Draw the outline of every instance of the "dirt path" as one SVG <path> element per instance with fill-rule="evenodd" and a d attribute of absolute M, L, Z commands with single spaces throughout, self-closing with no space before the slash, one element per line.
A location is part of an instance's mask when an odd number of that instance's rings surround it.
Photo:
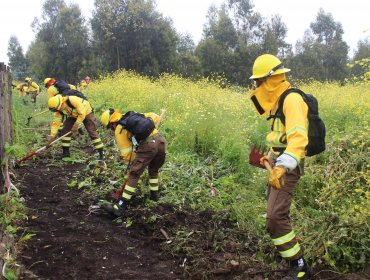
<path fill-rule="evenodd" d="M 23 183 L 22 193 L 30 210 L 25 226 L 27 231 L 36 234 L 27 244 L 22 253 L 21 261 L 28 270 L 23 279 L 29 279 L 33 273 L 37 279 L 182 279 L 182 269 L 174 259 L 164 253 L 161 249 L 163 241 L 155 237 L 154 233 L 139 225 L 127 229 L 112 221 L 112 218 L 104 214 L 95 213 L 89 214 L 89 201 L 83 199 L 81 191 L 67 186 L 68 180 L 80 166 L 76 165 L 64 164 L 63 168 L 44 165 L 40 163 L 31 167 L 23 167 L 19 174 Z"/>
<path fill-rule="evenodd" d="M 28 218 L 22 225 L 27 233 L 35 234 L 26 244 L 19 254 L 17 262 L 24 268 L 20 279 L 91 279 L 95 280 L 106 279 L 159 279 L 232 279 L 277 280 L 283 278 L 284 272 L 257 274 L 252 272 L 270 269 L 255 260 L 255 248 L 245 246 L 245 236 L 235 235 L 226 213 L 214 213 L 210 211 L 195 212 L 160 203 L 153 208 L 137 205 L 128 210 L 126 214 L 133 223 L 127 228 L 120 223 L 116 223 L 111 217 L 102 212 L 88 212 L 93 199 L 81 190 L 67 185 L 70 180 L 84 165 L 65 163 L 52 164 L 46 160 L 38 159 L 18 169 L 17 175 L 21 185 L 21 192 L 29 209 Z M 316 279 L 363 279 L 362 274 L 345 276 L 333 273 L 321 273 L 316 271 Z M 169 244 L 160 229 L 165 230 L 174 241 Z M 258 240 L 249 240 L 250 244 L 258 244 Z"/>

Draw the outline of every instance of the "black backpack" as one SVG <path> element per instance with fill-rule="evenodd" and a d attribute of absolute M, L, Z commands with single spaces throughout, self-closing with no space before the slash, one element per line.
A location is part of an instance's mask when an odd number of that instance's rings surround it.
<path fill-rule="evenodd" d="M 326 131 L 325 124 L 319 116 L 318 101 L 313 95 L 304 93 L 302 90 L 295 88 L 291 88 L 283 92 L 279 100 L 278 108 L 273 118 L 279 118 L 285 127 L 285 116 L 283 113 L 283 103 L 287 95 L 292 92 L 295 92 L 300 94 L 308 107 L 308 119 L 309 123 L 308 132 L 308 144 L 306 148 L 306 156 L 312 156 L 317 155 L 325 150 L 325 141 Z"/>
<path fill-rule="evenodd" d="M 58 90 L 59 93 L 63 96 L 76 96 L 81 98 L 85 100 L 87 100 L 86 96 L 82 93 L 81 92 L 70 88 L 69 84 L 66 81 L 62 80 L 57 80 L 54 84 L 54 85 Z"/>
<path fill-rule="evenodd" d="M 133 111 L 129 111 L 120 119 L 119 123 L 122 127 L 132 133 L 135 138 L 138 142 L 148 137 L 155 128 L 154 122 L 151 118 L 147 118 L 145 115 Z"/>

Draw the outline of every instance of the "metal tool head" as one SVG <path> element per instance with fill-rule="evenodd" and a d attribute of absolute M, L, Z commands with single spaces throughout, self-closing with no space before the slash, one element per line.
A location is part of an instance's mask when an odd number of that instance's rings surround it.
<path fill-rule="evenodd" d="M 265 152 L 267 152 L 268 148 L 267 150 L 266 147 L 263 147 L 254 145 L 250 153 L 249 158 L 249 163 L 254 166 L 265 169 L 265 166 L 261 165 L 260 160 L 262 157 L 266 155 Z"/>
<path fill-rule="evenodd" d="M 122 196 L 122 191 L 124 190 L 119 189 L 121 190 L 116 190 L 110 193 L 110 197 L 115 200 L 119 200 Z"/>

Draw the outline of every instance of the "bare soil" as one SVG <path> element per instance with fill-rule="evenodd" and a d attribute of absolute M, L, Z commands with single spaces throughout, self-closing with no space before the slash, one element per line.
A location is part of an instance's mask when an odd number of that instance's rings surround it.
<path fill-rule="evenodd" d="M 83 168 L 82 164 L 61 163 L 53 164 L 50 160 L 37 158 L 18 169 L 17 174 L 22 186 L 21 193 L 28 208 L 28 218 L 23 224 L 24 232 L 36 234 L 23 245 L 17 261 L 23 267 L 21 279 L 141 279 L 270 279 L 282 279 L 287 272 L 269 272 L 270 268 L 256 261 L 255 250 L 259 240 L 249 240 L 246 233 L 236 234 L 235 226 L 231 223 L 227 213 L 215 213 L 211 211 L 196 212 L 188 209 L 179 209 L 172 205 L 158 203 L 151 207 L 146 207 L 145 201 L 135 201 L 125 215 L 123 222 L 115 220 L 100 210 L 92 211 L 90 206 L 94 204 L 94 197 L 84 191 L 67 185 L 76 173 Z M 313 279 L 370 279 L 364 274 L 342 275 L 323 270 L 313 272 Z M 247 240 L 251 246 L 244 245 Z"/>

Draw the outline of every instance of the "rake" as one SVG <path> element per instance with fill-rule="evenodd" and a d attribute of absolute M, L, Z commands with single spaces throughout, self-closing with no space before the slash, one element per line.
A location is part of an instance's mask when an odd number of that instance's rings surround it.
<path fill-rule="evenodd" d="M 260 163 L 260 159 L 267 154 L 264 153 L 267 152 L 268 149 L 264 148 L 266 147 L 261 148 L 261 146 L 258 146 L 254 145 L 250 153 L 249 158 L 249 163 L 254 166 L 261 168 L 266 169 L 269 171 L 273 170 L 272 169 L 268 161 L 266 160 L 264 160 L 263 165 Z"/>

